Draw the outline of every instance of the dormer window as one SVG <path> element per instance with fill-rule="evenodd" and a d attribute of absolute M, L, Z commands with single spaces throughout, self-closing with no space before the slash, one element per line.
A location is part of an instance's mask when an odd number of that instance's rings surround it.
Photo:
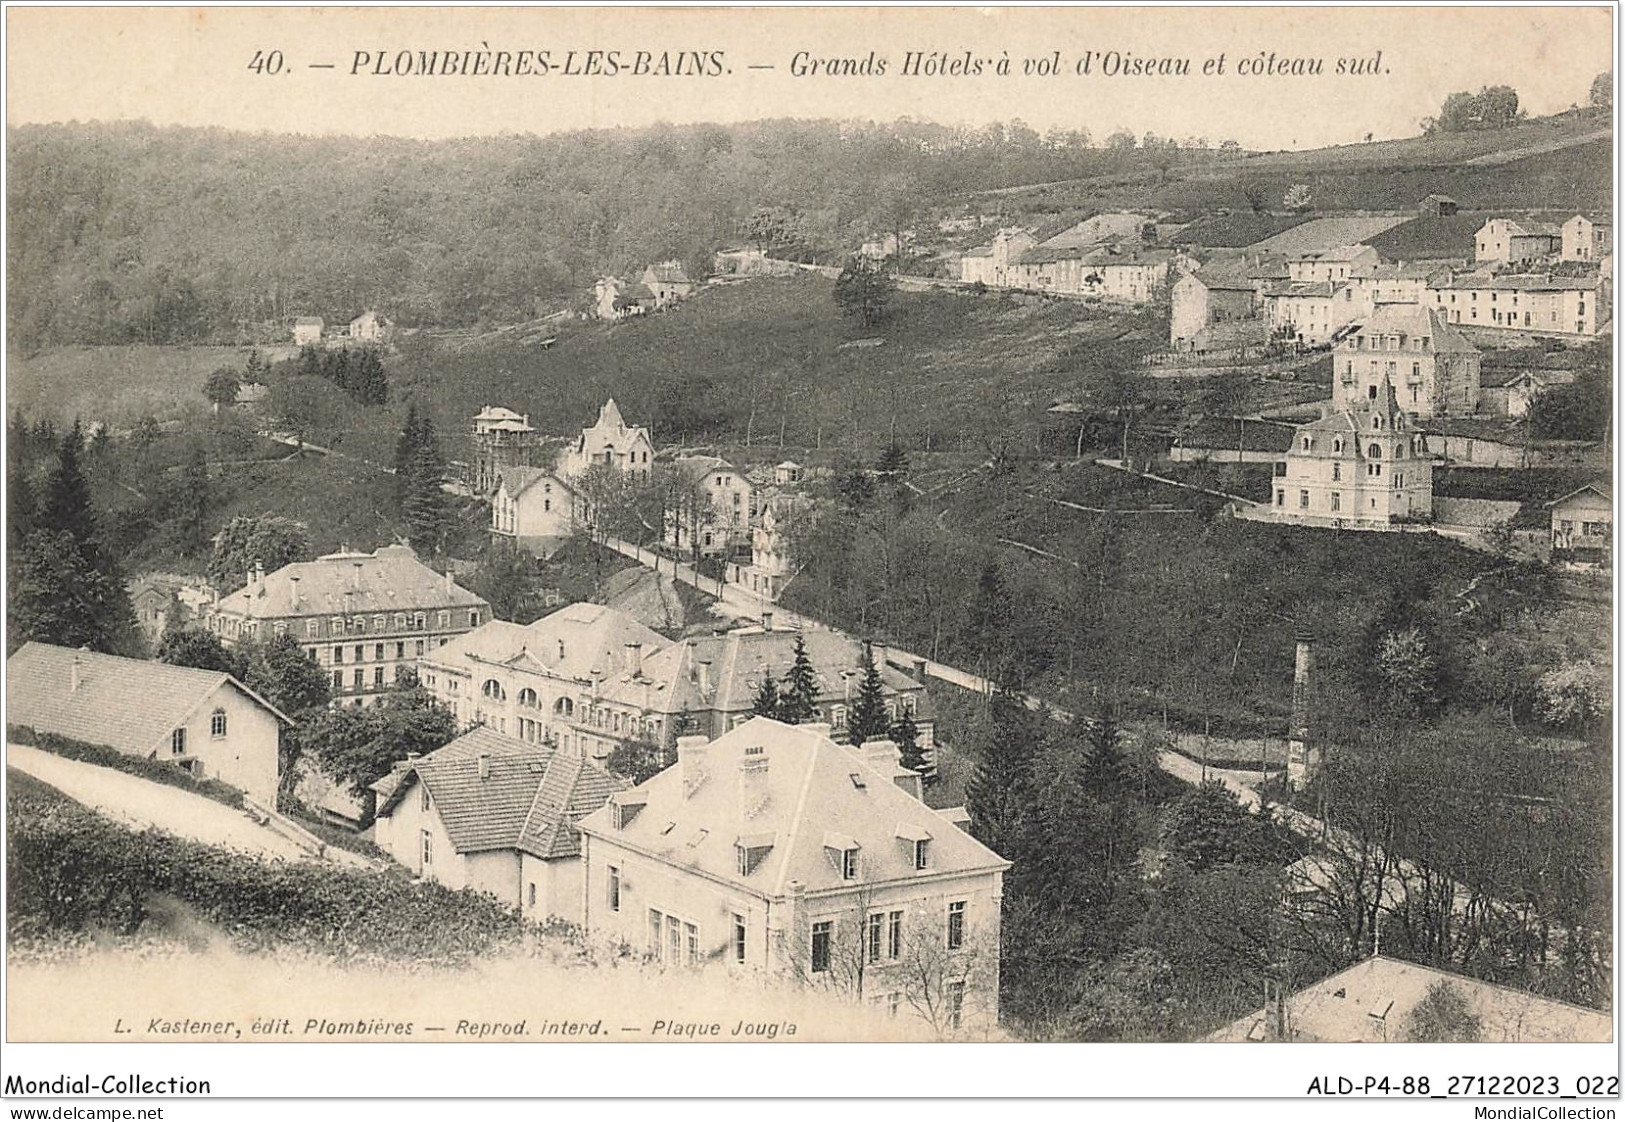
<path fill-rule="evenodd" d="M 841 851 L 841 863 L 842 877 L 846 880 L 854 880 L 858 878 L 859 862 L 859 850 L 855 847 Z"/>
<path fill-rule="evenodd" d="M 629 826 L 632 822 L 643 809 L 646 804 L 641 801 L 611 801 L 611 820 L 615 829 L 622 830 Z"/>
<path fill-rule="evenodd" d="M 741 835 L 735 841 L 736 857 L 736 873 L 742 877 L 751 875 L 772 850 L 776 840 L 776 834 L 765 834 Z"/>
<path fill-rule="evenodd" d="M 920 839 L 913 842 L 914 858 L 914 869 L 923 871 L 929 867 L 929 849 L 930 843 L 929 839 Z"/>

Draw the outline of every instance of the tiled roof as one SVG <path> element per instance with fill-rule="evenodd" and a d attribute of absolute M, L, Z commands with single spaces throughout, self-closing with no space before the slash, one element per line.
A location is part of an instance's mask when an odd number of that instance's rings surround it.
<path fill-rule="evenodd" d="M 750 711 L 764 675 L 783 680 L 793 664 L 796 637 L 803 638 L 822 703 L 839 702 L 856 697 L 862 642 L 828 630 L 765 629 L 753 627 L 732 630 L 723 635 L 686 639 L 644 658 L 636 674 L 623 674 L 605 683 L 603 697 L 668 715 L 682 710 L 739 713 Z M 922 687 L 913 678 L 889 666 L 881 667 L 882 684 L 892 693 L 917 693 Z M 699 663 L 710 662 L 710 693 L 701 692 Z"/>
<path fill-rule="evenodd" d="M 596 671 L 608 676 L 624 670 L 628 644 L 641 644 L 640 659 L 668 644 L 666 639 L 627 614 L 603 605 L 583 602 L 570 604 L 525 626 L 494 619 L 434 650 L 430 659 L 437 664 L 465 667 L 486 663 L 514 666 L 575 681 L 590 681 Z"/>
<path fill-rule="evenodd" d="M 681 263 L 677 261 L 669 261 L 649 266 L 650 271 L 658 283 L 677 284 L 683 284 L 692 283 Z"/>
<path fill-rule="evenodd" d="M 292 723 L 269 703 L 228 674 L 30 642 L 6 661 L 6 722 L 143 756 L 168 745 L 170 735 L 223 687 L 239 692 L 285 723 Z M 78 690 L 72 689 L 74 659 L 79 660 Z"/>
<path fill-rule="evenodd" d="M 1556 274 L 1504 274 L 1468 273 L 1430 284 L 1429 288 L 1463 290 L 1469 289 L 1526 292 L 1592 291 L 1600 286 L 1599 275 L 1594 273 L 1567 276 Z"/>
<path fill-rule="evenodd" d="M 1409 338 L 1426 338 L 1431 340 L 1433 353 L 1477 354 L 1477 350 L 1458 329 L 1446 323 L 1437 310 L 1410 304 L 1382 305 L 1373 315 L 1353 324 L 1338 349 L 1352 349 L 1348 341 L 1360 335 L 1399 335 Z"/>
<path fill-rule="evenodd" d="M 1588 491 L 1594 492 L 1607 501 L 1612 503 L 1611 484 L 1605 481 L 1596 481 L 1587 484 L 1545 504 L 1549 506 L 1555 506 Z"/>
<path fill-rule="evenodd" d="M 735 471 L 733 465 L 728 461 L 719 457 L 706 455 L 676 456 L 671 461 L 672 467 L 693 482 L 698 482 L 714 471 Z"/>
<path fill-rule="evenodd" d="M 531 466 L 510 466 L 502 468 L 498 476 L 510 499 L 517 499 L 537 483 L 545 479 L 557 486 L 566 494 L 573 494 L 572 489 L 555 473 L 542 468 Z"/>
<path fill-rule="evenodd" d="M 757 717 L 737 727 L 632 790 L 645 805 L 623 828 L 617 829 L 608 810 L 598 810 L 582 823 L 583 831 L 636 848 L 668 864 L 768 896 L 781 896 L 791 881 L 799 881 L 809 892 L 907 881 L 936 874 L 1004 870 L 1009 863 L 898 786 L 889 775 L 869 765 L 860 749 L 838 745 L 816 730 Z M 825 841 L 832 838 L 854 842 L 859 850 L 859 881 L 845 880 Z M 767 851 L 749 874 L 740 875 L 736 847 L 742 838 Z M 915 870 L 913 838 L 923 834 L 930 839 L 928 870 Z"/>
<path fill-rule="evenodd" d="M 1375 252 L 1363 244 L 1348 244 L 1334 247 L 1326 250 L 1306 252 L 1297 256 L 1294 260 L 1306 262 L 1349 262 Z"/>
<path fill-rule="evenodd" d="M 385 817 L 422 782 L 455 850 L 464 854 L 500 849 L 517 849 L 541 858 L 570 857 L 581 852 L 574 821 L 600 807 L 622 784 L 581 756 L 578 750 L 525 742 L 479 727 L 373 786 L 384 796 L 378 814 Z M 480 757 L 487 757 L 488 777 L 480 778 Z"/>
<path fill-rule="evenodd" d="M 961 257 L 992 257 L 994 248 L 990 245 L 981 245 L 963 251 Z"/>
<path fill-rule="evenodd" d="M 310 562 L 294 562 L 266 575 L 260 588 L 249 585 L 221 598 L 218 611 L 250 618 L 379 613 L 449 607 L 486 607 L 485 600 L 452 582 L 448 590 L 446 577 L 423 565 L 409 547 L 397 544 L 378 549 L 375 553 L 339 553 Z M 298 578 L 298 605 L 294 605 L 294 578 Z"/>
<path fill-rule="evenodd" d="M 1266 288 L 1264 295 L 1268 297 L 1300 297 L 1329 298 L 1342 288 L 1347 287 L 1347 283 L 1328 281 L 1290 281 L 1285 283 L 1273 284 Z"/>
<path fill-rule="evenodd" d="M 324 322 L 322 318 L 318 317 L 297 317 L 294 322 L 295 326 L 322 326 Z"/>

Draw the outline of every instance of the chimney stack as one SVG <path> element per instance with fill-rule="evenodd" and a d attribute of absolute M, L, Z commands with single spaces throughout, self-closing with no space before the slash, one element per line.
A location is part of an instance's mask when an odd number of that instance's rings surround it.
<path fill-rule="evenodd" d="M 711 661 L 702 659 L 697 661 L 698 685 L 702 697 L 709 698 L 712 690 L 711 679 Z"/>
<path fill-rule="evenodd" d="M 290 583 L 290 596 L 292 608 L 297 611 L 301 606 L 300 585 L 300 577 L 296 575 L 290 575 L 289 579 Z"/>
<path fill-rule="evenodd" d="M 634 641 L 625 644 L 625 669 L 626 673 L 635 675 L 640 667 L 642 642 Z"/>
<path fill-rule="evenodd" d="M 770 632 L 773 630 L 773 613 L 764 611 L 761 618 L 763 631 Z"/>
<path fill-rule="evenodd" d="M 253 575 L 253 581 L 257 593 L 263 594 L 264 589 L 265 571 L 262 561 L 256 559 L 254 564 Z"/>
<path fill-rule="evenodd" d="M 705 780 L 705 767 L 709 743 L 708 738 L 702 735 L 679 736 L 676 741 L 677 763 L 685 800 L 691 796 Z"/>
<path fill-rule="evenodd" d="M 352 576 L 351 587 L 353 591 L 360 592 L 361 584 L 362 563 L 358 560 L 352 563 Z"/>
<path fill-rule="evenodd" d="M 1287 778 L 1290 787 L 1300 789 L 1312 781 L 1320 763 L 1320 753 L 1311 736 L 1311 717 L 1315 635 L 1301 631 L 1296 637 L 1296 641 L 1291 720 L 1289 731 Z"/>
<path fill-rule="evenodd" d="M 453 591 L 454 583 L 454 570 L 448 565 L 447 569 L 444 575 L 444 589 L 448 594 Z"/>
<path fill-rule="evenodd" d="M 919 682 L 924 683 L 927 677 L 927 661 L 924 659 L 916 658 L 914 661 L 914 676 Z"/>
<path fill-rule="evenodd" d="M 478 772 L 480 780 L 484 781 L 490 779 L 491 765 L 491 754 L 488 752 L 481 752 L 478 756 Z"/>
<path fill-rule="evenodd" d="M 82 660 L 76 652 L 72 658 L 70 669 L 70 692 L 76 694 L 81 685 Z"/>

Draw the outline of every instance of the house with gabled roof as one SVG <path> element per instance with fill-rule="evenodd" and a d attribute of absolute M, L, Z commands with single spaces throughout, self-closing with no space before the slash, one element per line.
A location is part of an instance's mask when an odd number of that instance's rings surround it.
<path fill-rule="evenodd" d="M 1551 513 L 1552 550 L 1554 559 L 1579 565 L 1594 565 L 1606 568 L 1611 565 L 1612 535 L 1612 509 L 1611 486 L 1607 481 L 1593 481 L 1548 503 Z"/>
<path fill-rule="evenodd" d="M 582 429 L 577 439 L 565 452 L 555 467 L 563 479 L 574 480 L 595 465 L 603 465 L 626 473 L 642 481 L 649 478 L 654 448 L 648 427 L 627 425 L 614 399 L 610 398 L 603 404 L 596 422 Z"/>
<path fill-rule="evenodd" d="M 523 551 L 538 556 L 548 556 L 557 551 L 587 519 L 590 512 L 589 503 L 557 472 L 535 466 L 507 466 L 496 471 L 496 491 L 492 494 L 490 531 L 493 537 L 507 540 Z"/>
<path fill-rule="evenodd" d="M 6 661 L 6 725 L 110 748 L 129 756 L 175 764 L 195 777 L 216 779 L 239 789 L 266 807 L 274 807 L 278 786 L 280 729 L 292 722 L 265 699 L 229 674 L 29 642 Z"/>
<path fill-rule="evenodd" d="M 292 333 L 293 343 L 297 346 L 315 345 L 321 342 L 325 324 L 321 317 L 298 317 L 293 321 Z"/>
<path fill-rule="evenodd" d="M 1560 253 L 1563 246 L 1563 233 L 1561 227 L 1546 222 L 1524 221 L 1506 218 L 1491 218 L 1475 233 L 1475 262 L 1481 266 L 1492 263 L 1511 263 L 1547 257 Z"/>
<path fill-rule="evenodd" d="M 997 1021 L 999 923 L 1003 873 L 1011 864 L 918 798 L 918 778 L 898 766 L 895 746 L 883 740 L 856 748 L 833 742 L 827 725 L 787 725 L 758 716 L 714 740 L 681 737 L 676 764 L 641 784 L 612 795 L 608 805 L 581 820 L 584 925 L 592 935 L 624 944 L 675 970 L 713 964 L 726 970 L 774 976 L 837 992 L 894 1013 L 911 1010 L 928 1017 L 943 1035 L 968 1035 L 991 1029 Z"/>
<path fill-rule="evenodd" d="M 1571 262 L 1600 262 L 1612 254 L 1612 227 L 1610 222 L 1594 219 L 1582 214 L 1576 214 L 1561 226 L 1561 260 Z"/>
<path fill-rule="evenodd" d="M 1412 1018 L 1433 993 L 1453 992 L 1473 1019 L 1479 1043 L 1544 1043 L 1611 1042 L 1612 1020 L 1606 1013 L 1432 967 L 1376 954 L 1267 1005 L 1203 1038 L 1209 1042 L 1316 1042 L 1339 1043 L 1398 1042 L 1409 1040 L 1418 1024 Z"/>
<path fill-rule="evenodd" d="M 372 785 L 380 805 L 374 827 L 374 842 L 416 875 L 448 886 L 487 892 L 531 919 L 581 922 L 581 848 L 577 822 L 600 807 L 623 784 L 572 748 L 545 743 L 529 743 L 480 727 L 428 755 L 403 761 L 387 776 Z"/>
<path fill-rule="evenodd" d="M 756 516 L 754 489 L 746 475 L 725 459 L 708 455 L 675 456 L 670 467 L 685 484 L 683 494 L 665 513 L 664 540 L 680 553 L 712 556 L 725 553 L 737 546 L 748 543 L 751 526 Z"/>
<path fill-rule="evenodd" d="M 663 310 L 690 296 L 697 286 L 687 273 L 682 261 L 672 259 L 649 265 L 642 274 L 641 283 L 652 296 L 657 310 Z"/>

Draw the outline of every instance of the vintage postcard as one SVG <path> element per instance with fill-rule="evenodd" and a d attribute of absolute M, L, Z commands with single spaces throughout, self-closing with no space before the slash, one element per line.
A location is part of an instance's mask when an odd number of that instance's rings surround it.
<path fill-rule="evenodd" d="M 6 664 L 4 1097 L 27 1106 L 124 1098 L 214 1117 L 228 1099 L 722 1095 L 1567 1099 L 1570 1119 L 1619 1094 L 1614 1009 L 1614 11 L 1611 7 L 7 8 L 6 14 Z"/>

